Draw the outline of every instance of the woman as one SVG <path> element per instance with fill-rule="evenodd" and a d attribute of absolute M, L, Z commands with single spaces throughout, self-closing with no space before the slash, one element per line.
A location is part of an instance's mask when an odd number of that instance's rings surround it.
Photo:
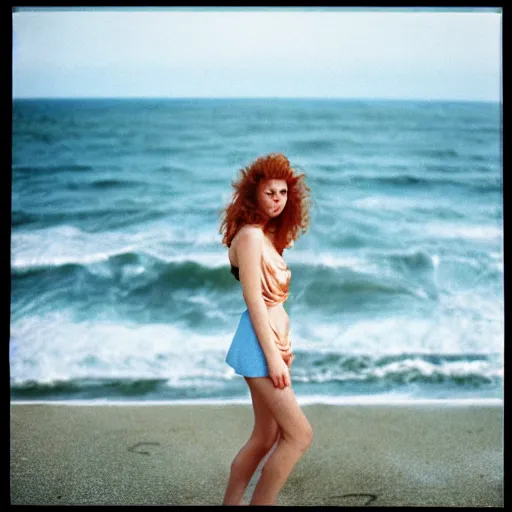
<path fill-rule="evenodd" d="M 280 153 L 257 158 L 248 168 L 240 170 L 240 179 L 233 183 L 234 193 L 232 201 L 225 210 L 220 230 L 223 235 L 223 242 L 228 248 L 228 255 L 233 275 L 240 281 L 247 308 L 242 315 L 225 360 L 247 382 L 251 395 L 254 414 L 254 427 L 250 438 L 234 458 L 224 498 L 223 505 L 240 505 L 246 488 L 259 464 L 277 441 L 277 446 L 265 464 L 251 500 L 250 505 L 272 505 L 296 463 L 312 442 L 312 428 L 298 404 L 291 386 L 290 371 L 293 357 L 289 335 L 289 318 L 282 304 L 287 300 L 291 273 L 282 257 L 284 249 L 290 247 L 299 235 L 299 228 L 304 233 L 309 225 L 309 189 L 304 180 L 304 174 L 295 174 L 287 158 Z"/>

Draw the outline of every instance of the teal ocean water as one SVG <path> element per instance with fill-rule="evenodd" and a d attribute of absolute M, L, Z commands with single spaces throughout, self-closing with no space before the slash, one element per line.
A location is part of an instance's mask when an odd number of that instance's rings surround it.
<path fill-rule="evenodd" d="M 220 209 L 231 199 L 231 182 L 255 157 L 275 151 L 284 152 L 296 168 L 306 173 L 313 200 L 310 230 L 283 254 L 292 272 L 291 294 L 287 303 L 295 358 L 292 373 L 295 392 L 300 399 L 319 397 L 327 401 L 357 396 L 414 399 L 502 398 L 504 329 L 501 122 L 501 105 L 490 103 L 312 100 L 97 100 L 13 100 L 10 378 L 12 400 L 91 400 L 112 401 L 235 400 L 249 398 L 246 383 L 223 362 L 241 313 L 246 308 L 239 283 L 230 273 L 227 255 L 218 232 Z"/>

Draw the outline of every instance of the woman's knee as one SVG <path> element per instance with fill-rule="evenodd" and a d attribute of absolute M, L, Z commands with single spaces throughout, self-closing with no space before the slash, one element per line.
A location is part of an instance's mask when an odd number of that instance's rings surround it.
<path fill-rule="evenodd" d="M 314 436 L 312 427 L 308 421 L 303 434 L 304 438 L 303 440 L 304 444 L 304 451 L 308 449 L 311 446 Z"/>
<path fill-rule="evenodd" d="M 273 416 L 281 432 L 283 439 L 291 443 L 301 451 L 307 450 L 311 444 L 313 439 L 313 430 L 308 420 L 304 415 L 297 403 L 293 391 L 289 388 L 276 391 L 271 381 L 266 379 L 250 379 L 248 384 L 254 397 L 261 398 L 261 401 L 265 403 Z"/>
<path fill-rule="evenodd" d="M 297 425 L 293 432 L 289 433 L 287 437 L 302 453 L 308 450 L 312 443 L 313 439 L 313 431 L 310 423 L 306 420 L 302 425 Z"/>

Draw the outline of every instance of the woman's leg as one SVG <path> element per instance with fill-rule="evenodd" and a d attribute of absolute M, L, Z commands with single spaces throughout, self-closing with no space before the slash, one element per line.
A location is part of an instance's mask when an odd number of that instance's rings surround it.
<path fill-rule="evenodd" d="M 287 386 L 283 389 L 276 388 L 268 377 L 247 379 L 253 397 L 264 403 L 278 424 L 280 431 L 280 435 L 277 446 L 263 467 L 262 472 L 254 491 L 250 505 L 274 505 L 279 492 L 296 464 L 302 455 L 309 447 L 313 438 L 312 427 L 299 406 L 291 386 Z"/>
<path fill-rule="evenodd" d="M 246 488 L 259 464 L 264 457 L 274 445 L 279 436 L 279 428 L 277 423 L 261 396 L 253 393 L 251 388 L 251 392 L 254 415 L 254 427 L 251 436 L 235 457 L 231 465 L 231 471 L 223 502 L 224 505 L 240 505 Z"/>

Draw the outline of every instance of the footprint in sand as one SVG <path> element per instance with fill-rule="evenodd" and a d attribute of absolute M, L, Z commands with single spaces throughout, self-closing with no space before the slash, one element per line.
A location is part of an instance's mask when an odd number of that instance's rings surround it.
<path fill-rule="evenodd" d="M 150 445 L 159 446 L 160 444 L 161 443 L 153 442 L 140 442 L 131 447 L 128 448 L 128 451 L 130 451 L 134 453 L 141 454 L 150 455 L 149 451 L 145 451 L 135 450 L 144 445 Z"/>
<path fill-rule="evenodd" d="M 372 494 L 360 493 L 353 493 L 351 494 L 347 494 L 334 496 L 330 496 L 328 499 L 329 504 L 333 505 L 333 501 L 337 502 L 341 505 L 350 506 L 366 506 L 368 505 L 377 499 L 377 495 Z"/>

